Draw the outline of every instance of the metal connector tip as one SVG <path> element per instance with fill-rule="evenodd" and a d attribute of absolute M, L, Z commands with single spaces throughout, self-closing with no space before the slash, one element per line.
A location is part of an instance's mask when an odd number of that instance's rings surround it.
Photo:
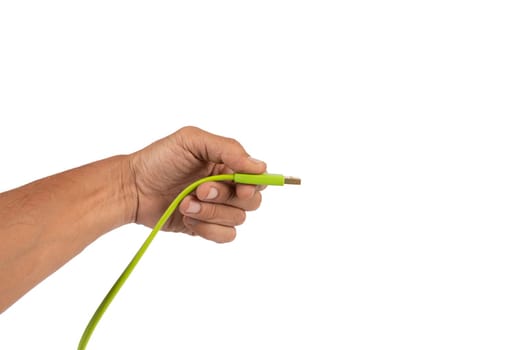
<path fill-rule="evenodd" d="M 284 183 L 287 184 L 296 185 L 300 185 L 301 183 L 301 179 L 296 177 L 285 177 Z"/>

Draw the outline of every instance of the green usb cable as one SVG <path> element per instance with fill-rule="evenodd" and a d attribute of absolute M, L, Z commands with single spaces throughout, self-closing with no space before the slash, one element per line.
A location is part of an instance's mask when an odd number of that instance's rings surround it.
<path fill-rule="evenodd" d="M 292 177 L 288 177 L 278 174 L 246 174 L 236 173 L 234 174 L 227 174 L 211 176 L 203 178 L 191 184 L 187 187 L 176 197 L 163 214 L 156 224 L 147 238 L 128 265 L 109 291 L 93 315 L 85 329 L 78 346 L 79 350 L 85 349 L 93 332 L 104 313 L 140 260 L 157 234 L 185 197 L 193 191 L 200 185 L 206 182 L 225 181 L 231 181 L 242 184 L 283 186 L 285 184 L 292 184 L 299 185 L 302 180 Z"/>

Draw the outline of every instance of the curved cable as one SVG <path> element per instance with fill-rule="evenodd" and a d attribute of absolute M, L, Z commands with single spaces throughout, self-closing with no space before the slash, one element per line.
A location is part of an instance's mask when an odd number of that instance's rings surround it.
<path fill-rule="evenodd" d="M 223 174 L 203 178 L 187 186 L 172 202 L 155 225 L 151 232 L 138 251 L 104 298 L 90 320 L 86 327 L 78 345 L 78 350 L 84 350 L 86 347 L 92 334 L 101 318 L 140 260 L 159 231 L 160 231 L 169 218 L 177 208 L 183 199 L 193 191 L 200 185 L 206 182 L 219 181 L 230 181 L 234 180 L 234 174 Z"/>

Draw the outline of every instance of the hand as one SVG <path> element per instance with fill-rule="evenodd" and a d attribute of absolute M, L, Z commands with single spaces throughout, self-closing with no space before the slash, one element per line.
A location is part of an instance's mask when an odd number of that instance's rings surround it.
<path fill-rule="evenodd" d="M 152 228 L 173 199 L 187 186 L 200 178 L 212 175 L 236 172 L 262 174 L 266 169 L 265 163 L 250 157 L 241 145 L 235 140 L 215 135 L 194 127 L 185 127 L 172 134 L 131 155 L 130 163 L 135 179 L 137 199 L 135 222 Z M 179 208 L 166 223 L 163 229 L 167 231 L 182 232 L 203 237 L 216 242 L 228 242 L 234 240 L 236 233 L 235 226 L 242 224 L 248 211 L 257 209 L 261 202 L 260 189 L 255 186 L 234 184 L 222 182 L 211 182 L 200 185 L 193 194 L 184 199 Z"/>

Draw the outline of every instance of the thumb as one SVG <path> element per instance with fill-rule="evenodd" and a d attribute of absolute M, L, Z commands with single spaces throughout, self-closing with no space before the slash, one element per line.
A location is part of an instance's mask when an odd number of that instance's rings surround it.
<path fill-rule="evenodd" d="M 223 164 L 235 172 L 249 173 L 258 174 L 266 171 L 266 164 L 262 161 L 250 157 L 249 155 L 240 143 L 234 139 L 213 134 L 196 127 L 189 126 L 181 129 L 177 132 L 179 144 L 186 150 L 199 160 Z"/>

